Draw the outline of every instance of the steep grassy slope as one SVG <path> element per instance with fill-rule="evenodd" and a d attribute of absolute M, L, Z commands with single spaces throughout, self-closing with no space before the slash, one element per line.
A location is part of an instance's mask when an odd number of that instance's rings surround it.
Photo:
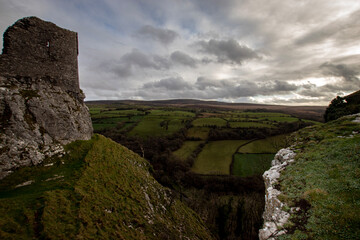
<path fill-rule="evenodd" d="M 64 158 L 50 159 L 41 166 L 30 167 L 19 170 L 2 181 L 0 187 L 0 239 L 31 239 L 35 238 L 50 239 L 212 239 L 198 216 L 191 210 L 178 201 L 172 198 L 170 191 L 163 187 L 154 180 L 149 173 L 150 165 L 146 161 L 124 147 L 100 135 L 95 135 L 91 141 L 78 141 L 67 146 L 68 153 Z M 19 184 L 31 181 L 31 185 L 19 186 Z"/>
<path fill-rule="evenodd" d="M 288 235 L 281 236 L 280 239 L 358 239 L 360 235 L 360 134 L 360 122 L 354 122 L 355 116 L 341 118 L 323 125 L 319 125 L 304 129 L 298 132 L 294 135 L 297 151 L 296 161 L 288 166 L 281 174 L 280 185 L 280 189 L 283 194 L 278 198 L 285 202 L 291 207 L 301 207 L 297 214 L 293 214 L 287 227 Z"/>

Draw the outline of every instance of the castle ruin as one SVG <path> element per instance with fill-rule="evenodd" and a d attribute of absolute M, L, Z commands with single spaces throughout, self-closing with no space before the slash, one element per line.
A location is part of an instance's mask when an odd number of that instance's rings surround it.
<path fill-rule="evenodd" d="M 4 34 L 2 55 L 0 55 L 0 75 L 7 77 L 38 77 L 47 81 L 51 81 L 52 84 L 61 87 L 64 91 L 71 92 L 75 94 L 79 93 L 78 64 L 77 58 L 78 54 L 78 38 L 77 33 L 61 28 L 50 22 L 44 21 L 36 17 L 27 17 L 17 21 L 16 23 L 8 28 Z"/>
<path fill-rule="evenodd" d="M 15 169 L 23 166 L 36 165 L 40 163 L 46 158 L 63 152 L 63 145 L 76 140 L 86 140 L 91 138 L 93 129 L 88 109 L 84 103 L 84 95 L 79 87 L 78 68 L 78 42 L 77 33 L 61 28 L 50 22 L 44 21 L 36 17 L 27 17 L 19 20 L 7 29 L 3 36 L 4 41 L 3 50 L 0 56 L 0 179 L 11 173 Z"/>

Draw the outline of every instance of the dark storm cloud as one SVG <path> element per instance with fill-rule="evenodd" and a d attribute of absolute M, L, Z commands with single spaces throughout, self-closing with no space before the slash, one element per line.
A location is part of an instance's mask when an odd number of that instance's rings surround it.
<path fill-rule="evenodd" d="M 197 65 L 197 61 L 193 58 L 187 54 L 180 51 L 175 51 L 170 55 L 170 59 L 175 63 L 177 63 L 190 67 L 195 68 Z"/>
<path fill-rule="evenodd" d="M 139 37 L 151 38 L 152 39 L 160 42 L 165 45 L 167 45 L 173 42 L 179 35 L 178 33 L 172 30 L 155 27 L 148 25 L 146 25 L 144 26 L 136 32 L 134 36 Z"/>
<path fill-rule="evenodd" d="M 255 51 L 244 45 L 239 44 L 236 40 L 232 39 L 226 40 L 218 40 L 212 39 L 208 41 L 199 41 L 197 44 L 200 48 L 202 52 L 216 56 L 219 62 L 227 62 L 239 64 L 242 64 L 243 61 L 257 58 L 258 60 L 260 57 Z"/>
<path fill-rule="evenodd" d="M 146 82 L 143 86 L 143 89 L 158 89 L 156 88 L 164 89 L 172 91 L 186 90 L 191 89 L 191 86 L 181 77 L 172 77 L 170 78 L 162 79 L 158 81 L 147 83 Z"/>

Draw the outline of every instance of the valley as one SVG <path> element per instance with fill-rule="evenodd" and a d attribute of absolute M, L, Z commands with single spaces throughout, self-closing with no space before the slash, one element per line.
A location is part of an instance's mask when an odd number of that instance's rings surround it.
<path fill-rule="evenodd" d="M 291 133 L 304 127 L 321 123 L 311 119 L 316 119 L 318 108 L 314 107 L 313 112 L 309 111 L 306 117 L 292 114 L 295 110 L 275 112 L 271 107 L 265 109 L 263 105 L 250 109 L 235 109 L 211 103 L 204 102 L 188 105 L 180 101 L 149 102 L 121 101 L 103 101 L 87 102 L 93 123 L 94 131 L 108 137 L 135 152 L 149 161 L 153 169 L 152 175 L 164 186 L 169 187 L 178 199 L 194 210 L 202 219 L 213 235 L 220 239 L 257 239 L 257 232 L 262 223 L 262 213 L 264 209 L 264 184 L 261 177 L 264 171 L 268 169 L 274 156 L 277 151 L 288 144 L 287 136 Z"/>

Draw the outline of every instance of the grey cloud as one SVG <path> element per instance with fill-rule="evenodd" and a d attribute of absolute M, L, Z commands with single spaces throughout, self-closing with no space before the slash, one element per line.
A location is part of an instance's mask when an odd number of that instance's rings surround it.
<path fill-rule="evenodd" d="M 235 86 L 228 80 L 219 80 L 203 77 L 198 77 L 198 78 L 195 84 L 196 88 L 200 90 L 204 90 L 207 88 L 213 87 L 218 88 L 224 87 Z"/>
<path fill-rule="evenodd" d="M 161 69 L 167 69 L 171 66 L 170 65 L 167 59 L 163 57 L 156 55 L 155 55 L 150 56 L 143 53 L 136 49 L 133 49 L 133 51 L 122 56 L 121 58 L 121 62 L 127 65 L 137 66 L 143 68 L 153 68 L 158 70 Z"/>
<path fill-rule="evenodd" d="M 320 66 L 320 69 L 322 69 L 324 74 L 330 76 L 342 77 L 345 81 L 345 82 L 359 84 L 359 78 L 356 76 L 360 74 L 359 73 L 358 71 L 352 68 L 347 65 L 343 64 L 334 64 L 326 62 Z"/>
<path fill-rule="evenodd" d="M 310 88 L 306 88 L 302 87 L 298 94 L 302 96 L 315 98 L 318 97 L 323 97 L 327 99 L 331 99 L 335 97 L 336 96 L 338 92 L 351 92 L 355 91 L 359 89 L 359 86 L 355 86 L 352 84 L 347 84 L 342 81 L 332 84 L 328 84 L 321 86 L 314 86 Z"/>
<path fill-rule="evenodd" d="M 182 90 L 191 89 L 191 86 L 181 77 L 172 77 L 170 78 L 162 79 L 158 81 L 147 83 L 146 82 L 143 86 L 143 89 L 157 89 L 157 88 L 169 90 L 173 91 L 177 91 Z"/>
<path fill-rule="evenodd" d="M 243 61 L 251 59 L 260 58 L 258 54 L 255 51 L 244 45 L 239 44 L 236 40 L 232 39 L 226 40 L 228 41 L 222 40 L 218 40 L 212 39 L 208 41 L 200 41 L 196 44 L 201 47 L 201 51 L 216 56 L 219 62 L 227 62 L 241 64 Z"/>
<path fill-rule="evenodd" d="M 350 84 L 343 81 L 342 81 L 335 84 L 327 84 L 323 86 L 319 89 L 320 92 L 324 92 L 333 93 L 333 94 L 337 92 L 341 92 L 343 91 L 350 92 L 358 90 L 360 86 L 359 83 L 355 85 L 356 84 Z"/>
<path fill-rule="evenodd" d="M 303 96 L 312 97 L 319 97 L 328 96 L 329 94 L 330 93 L 326 92 L 320 90 L 322 89 L 314 87 L 313 89 L 305 89 L 300 91 L 299 94 Z"/>
<path fill-rule="evenodd" d="M 171 62 L 168 58 L 164 57 L 154 54 L 146 54 L 134 48 L 131 52 L 125 54 L 119 59 L 109 59 L 103 60 L 98 64 L 91 69 L 100 72 L 104 71 L 112 73 L 119 77 L 124 78 L 137 75 L 141 72 L 147 71 L 150 69 L 159 70 L 169 69 L 171 66 Z"/>
<path fill-rule="evenodd" d="M 195 84 L 195 88 L 202 91 L 214 93 L 217 93 L 217 98 L 230 98 L 245 97 L 262 95 L 285 94 L 296 90 L 300 88 L 290 83 L 277 81 L 263 84 L 256 83 L 252 81 L 237 81 L 234 79 L 225 79 L 219 80 L 203 77 L 199 77 Z"/>
<path fill-rule="evenodd" d="M 163 44 L 167 45 L 173 42 L 179 35 L 178 33 L 172 30 L 159 28 L 148 25 L 146 25 L 144 26 L 136 32 L 135 36 L 140 37 L 148 37 L 152 39 L 160 42 Z"/>
<path fill-rule="evenodd" d="M 319 68 L 321 72 L 323 77 L 335 77 L 335 82 L 326 84 L 321 86 L 317 86 L 313 84 L 306 84 L 301 86 L 302 90 L 298 93 L 303 96 L 318 97 L 325 97 L 329 98 L 334 97 L 335 93 L 340 92 L 350 92 L 358 90 L 360 87 L 360 80 L 357 76 L 359 76 L 358 65 L 335 64 L 327 62 L 320 65 Z"/>
<path fill-rule="evenodd" d="M 180 51 L 174 51 L 170 56 L 171 60 L 176 63 L 177 63 L 194 68 L 197 66 L 197 61 L 193 58 L 187 54 Z"/>
<path fill-rule="evenodd" d="M 355 24 L 360 21 L 360 9 L 351 14 L 344 17 L 336 20 L 318 28 L 306 34 L 295 42 L 299 45 L 304 45 L 316 43 L 320 43 L 324 41 L 329 38 L 341 42 L 346 42 L 350 41 L 352 44 L 354 40 L 360 40 L 360 37 L 358 33 L 358 24 Z"/>
<path fill-rule="evenodd" d="M 283 99 L 275 97 L 271 101 L 271 103 L 280 104 L 305 104 L 303 103 L 314 105 L 324 105 L 324 102 L 327 103 L 331 100 L 331 98 L 325 97 L 306 98 L 306 97 L 301 98 Z"/>
<path fill-rule="evenodd" d="M 176 78 L 169 78 L 154 82 L 144 84 L 142 88 L 137 92 L 138 96 L 154 99 L 165 98 L 191 98 L 214 99 L 234 99 L 258 96 L 271 96 L 276 94 L 281 95 L 287 94 L 294 90 L 302 88 L 291 84 L 283 82 L 273 82 L 266 84 L 262 84 L 251 81 L 239 81 L 235 79 L 214 79 L 200 76 L 194 84 L 190 84 L 184 81 L 180 76 Z"/>
<path fill-rule="evenodd" d="M 283 92 L 283 91 L 287 92 L 290 91 L 294 91 L 298 89 L 298 87 L 296 85 L 287 83 L 288 82 L 280 81 L 275 81 L 275 84 L 272 89 L 274 91 Z"/>
<path fill-rule="evenodd" d="M 131 76 L 132 74 L 131 68 L 128 65 L 124 64 L 118 64 L 113 66 L 109 69 L 118 76 L 122 77 L 126 77 L 124 78 Z"/>

